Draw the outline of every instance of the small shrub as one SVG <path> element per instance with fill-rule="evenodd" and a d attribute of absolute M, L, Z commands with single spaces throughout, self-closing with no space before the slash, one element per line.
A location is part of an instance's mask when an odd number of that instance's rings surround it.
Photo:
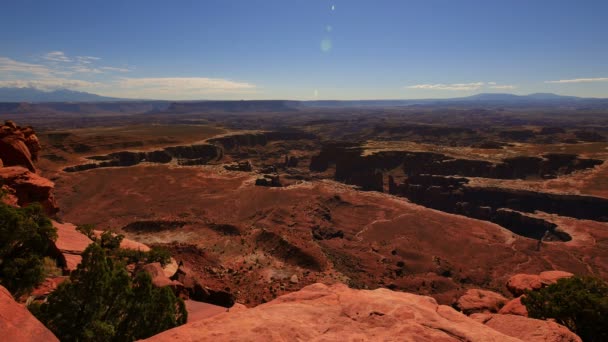
<path fill-rule="evenodd" d="M 96 241 L 84 250 L 82 262 L 72 274 L 69 281 L 62 283 L 48 298 L 47 302 L 41 305 L 32 305 L 30 309 L 38 319 L 48 327 L 61 341 L 132 341 L 148 337 L 186 322 L 187 314 L 183 301 L 175 296 L 169 287 L 157 288 L 152 285 L 150 276 L 144 272 L 140 272 L 132 280 L 121 261 L 115 259 Z"/>
<path fill-rule="evenodd" d="M 37 204 L 22 208 L 15 208 L 0 202 L 0 283 L 17 297 L 28 292 L 37 285 L 41 283 L 44 277 L 44 264 L 43 259 L 48 253 L 53 242 L 57 237 L 56 229 L 52 226 L 51 222 L 45 215 L 41 206 Z"/>
<path fill-rule="evenodd" d="M 530 317 L 542 319 L 554 319 L 577 334 L 585 341 L 608 341 L 608 284 L 600 279 L 589 277 L 572 277 L 558 280 L 556 283 L 537 291 L 528 291 L 522 301 L 526 307 Z"/>

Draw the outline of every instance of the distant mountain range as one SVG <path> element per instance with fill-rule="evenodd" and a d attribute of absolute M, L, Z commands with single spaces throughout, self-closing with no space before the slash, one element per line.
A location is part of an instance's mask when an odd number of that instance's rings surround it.
<path fill-rule="evenodd" d="M 608 99 L 596 98 L 584 98 L 572 96 L 565 96 L 548 93 L 538 93 L 526 95 L 519 95 L 504 93 L 483 93 L 466 97 L 441 99 L 385 100 L 345 100 L 291 101 L 285 100 L 273 101 L 267 100 L 245 101 L 173 101 L 169 107 L 169 101 L 135 100 L 100 96 L 95 94 L 64 89 L 52 91 L 45 91 L 34 88 L 0 88 L 0 103 L 16 103 L 23 103 L 42 104 L 55 107 L 60 104 L 71 103 L 100 103 L 104 102 L 123 103 L 135 102 L 142 103 L 155 102 L 154 107 L 159 109 L 159 102 L 167 110 L 173 110 L 177 113 L 181 112 L 202 111 L 218 112 L 273 111 L 285 111 L 306 108 L 338 108 L 361 107 L 381 107 L 420 106 L 424 107 L 433 106 L 466 107 L 476 106 L 499 107 L 568 107 L 600 109 L 608 109 Z"/>
<path fill-rule="evenodd" d="M 65 89 L 61 89 L 52 91 L 45 91 L 35 88 L 26 87 L 22 88 L 18 88 L 0 87 L 0 102 L 30 102 L 34 103 L 47 102 L 100 102 L 125 100 L 125 99 L 106 97 L 85 92 L 82 92 Z"/>
<path fill-rule="evenodd" d="M 317 107 L 380 107 L 403 106 L 504 106 L 508 107 L 531 106 L 560 106 L 564 105 L 583 106 L 586 104 L 603 106 L 608 105 L 608 99 L 596 98 L 584 98 L 572 96 L 565 96 L 549 93 L 537 93 L 526 95 L 519 95 L 503 93 L 483 93 L 465 97 L 441 99 L 423 99 L 401 100 L 366 100 L 344 101 L 308 101 L 304 102 L 304 106 Z"/>

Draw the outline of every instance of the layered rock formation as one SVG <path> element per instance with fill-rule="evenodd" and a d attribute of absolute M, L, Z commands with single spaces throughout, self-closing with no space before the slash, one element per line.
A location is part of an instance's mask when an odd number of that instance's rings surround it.
<path fill-rule="evenodd" d="M 365 154 L 360 143 L 325 143 L 318 156 L 311 158 L 310 171 L 323 172 L 335 166 L 335 179 L 344 183 L 356 185 L 363 190 L 384 191 L 407 198 L 413 202 L 432 208 L 495 223 L 504 227 L 519 235 L 543 241 L 571 241 L 571 235 L 557 228 L 555 224 L 527 214 L 539 211 L 581 219 L 608 221 L 608 200 L 597 197 L 549 193 L 494 187 L 470 186 L 468 177 L 475 177 L 501 179 L 551 178 L 594 167 L 604 162 L 600 160 L 580 158 L 573 154 L 548 153 L 538 157 L 522 156 L 507 158 L 497 163 L 484 160 L 460 159 L 433 152 L 387 151 Z"/>
<path fill-rule="evenodd" d="M 331 285 L 313 284 L 299 291 L 282 296 L 270 302 L 251 309 L 222 313 L 169 330 L 148 339 L 148 341 L 206 341 L 231 340 L 252 341 L 256 340 L 275 341 L 301 340 L 306 341 L 386 341 L 390 340 L 413 341 L 580 341 L 577 336 L 564 327 L 555 323 L 530 319 L 518 316 L 491 316 L 475 321 L 447 306 L 439 305 L 433 298 L 383 289 L 371 290 L 355 290 L 341 284 Z M 507 325 L 506 321 L 512 322 L 512 326 Z"/>
<path fill-rule="evenodd" d="M 52 193 L 54 186 L 53 182 L 36 174 L 36 169 L 34 163 L 37 159 L 40 149 L 40 145 L 34 131 L 31 127 L 23 127 L 17 126 L 13 121 L 7 121 L 4 125 L 0 127 L 0 181 L 4 195 L 3 202 L 13 205 L 24 206 L 37 202 L 43 206 L 47 214 L 51 216 L 55 215 L 59 210 Z"/>
<path fill-rule="evenodd" d="M 0 127 L 0 158 L 3 162 L 4 166 L 15 166 L 19 165 L 25 167 L 32 172 L 36 172 L 34 163 L 37 159 L 40 148 L 40 144 L 34 130 L 30 127 L 22 127 L 18 126 L 10 120 Z"/>
<path fill-rule="evenodd" d="M 520 156 L 507 158 L 499 162 L 493 162 L 482 160 L 456 158 L 443 154 L 431 152 L 403 151 L 383 151 L 365 155 L 360 143 L 329 142 L 324 144 L 319 154 L 312 158 L 310 167 L 312 171 L 322 172 L 332 165 L 336 168 L 335 179 L 351 184 L 358 185 L 364 188 L 383 189 L 377 184 L 365 179 L 364 175 L 380 171 L 387 171 L 397 168 L 401 168 L 406 176 L 426 174 L 433 175 L 476 177 L 503 179 L 525 179 L 530 177 L 553 178 L 580 170 L 588 169 L 603 164 L 603 160 L 581 158 L 573 154 L 548 153 L 538 157 L 530 156 Z"/>

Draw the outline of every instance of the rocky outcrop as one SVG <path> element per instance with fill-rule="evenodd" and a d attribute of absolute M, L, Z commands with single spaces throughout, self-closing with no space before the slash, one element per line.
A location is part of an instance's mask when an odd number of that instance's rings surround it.
<path fill-rule="evenodd" d="M 50 342 L 59 341 L 53 333 L 49 330 L 39 321 L 23 306 L 17 303 L 6 288 L 0 286 L 0 331 L 1 335 L 0 339 L 4 341 L 34 342 L 41 341 Z"/>
<path fill-rule="evenodd" d="M 537 290 L 543 287 L 556 283 L 558 279 L 573 277 L 572 273 L 561 271 L 545 271 L 538 275 L 532 274 L 517 274 L 508 279 L 506 286 L 508 290 L 515 296 L 519 296 L 530 290 Z"/>
<path fill-rule="evenodd" d="M 378 341 L 398 339 L 416 341 L 521 341 L 475 321 L 447 306 L 439 305 L 433 298 L 383 289 L 371 290 L 355 290 L 341 284 L 331 286 L 315 284 L 306 287 L 299 291 L 282 296 L 270 302 L 250 309 L 224 313 L 166 331 L 150 338 L 149 341 L 169 341 L 186 340 L 190 341 L 233 340 L 251 341 L 256 340 L 275 341 L 279 340 L 326 341 L 342 340 L 347 341 Z"/>
<path fill-rule="evenodd" d="M 48 215 L 53 216 L 59 211 L 58 207 L 52 192 L 54 188 L 54 183 L 49 180 L 38 175 L 21 166 L 12 166 L 10 167 L 4 167 L 0 168 L 0 182 L 9 194 L 9 201 L 11 197 L 16 204 L 20 206 L 25 206 L 34 203 L 40 203 L 43 207 Z"/>
<path fill-rule="evenodd" d="M 36 161 L 41 148 L 37 137 L 34 131 L 31 127 L 20 127 L 10 120 L 0 127 L 0 158 L 4 166 L 21 166 L 25 167 L 32 172 L 36 172 L 34 161 Z"/>
<path fill-rule="evenodd" d="M 364 155 L 361 145 L 356 143 L 325 143 L 319 154 L 311 159 L 310 171 L 322 172 L 332 165 L 336 167 L 335 176 L 336 180 L 364 187 L 370 182 L 375 185 L 375 181 L 366 180 L 365 175 L 375 177 L 375 173 L 401 168 L 406 176 L 412 176 L 424 174 L 431 175 L 475 177 L 502 179 L 524 179 L 531 177 L 553 178 L 579 170 L 588 169 L 603 164 L 603 160 L 579 158 L 576 154 L 546 154 L 538 157 L 522 156 L 507 158 L 497 163 L 484 160 L 460 159 L 442 154 L 430 152 L 385 151 Z M 378 191 L 382 191 L 381 187 L 376 186 Z"/>
<path fill-rule="evenodd" d="M 469 289 L 464 295 L 459 298 L 456 304 L 459 309 L 464 313 L 468 315 L 473 313 L 490 312 L 494 313 L 498 312 L 503 305 L 508 301 L 504 296 L 495 292 L 478 289 Z"/>
<path fill-rule="evenodd" d="M 33 162 L 37 160 L 40 144 L 33 129 L 29 127 L 20 127 L 10 120 L 0 127 L 0 184 L 4 194 L 2 202 L 15 206 L 26 206 L 33 203 L 41 203 L 47 215 L 54 216 L 59 209 L 52 193 L 54 186 L 53 182 L 36 174 L 36 169 Z"/>
<path fill-rule="evenodd" d="M 471 318 L 497 331 L 509 336 L 528 342 L 545 342 L 549 341 L 562 342 L 583 342 L 578 336 L 565 327 L 552 321 L 539 320 L 515 315 L 489 314 L 473 314 Z"/>

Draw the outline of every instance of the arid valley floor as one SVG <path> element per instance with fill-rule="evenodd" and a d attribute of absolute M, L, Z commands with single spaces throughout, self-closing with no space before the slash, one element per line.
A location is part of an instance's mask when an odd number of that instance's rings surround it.
<path fill-rule="evenodd" d="M 602 110 L 562 108 L 523 108 L 401 107 L 303 108 L 283 101 L 168 103 L 156 108 L 149 104 L 124 104 L 40 105 L 7 109 L 9 119 L 33 125 L 42 146 L 36 166 L 40 175 L 54 181 L 58 220 L 123 234 L 130 240 L 165 248 L 211 293 L 205 301 L 226 307 L 236 302 L 252 307 L 316 283 L 332 284 L 343 283 L 354 289 L 384 288 L 434 297 L 438 303 L 458 307 L 458 299 L 469 289 L 487 289 L 512 298 L 505 284 L 514 275 L 556 270 L 608 279 L 608 122 Z"/>
<path fill-rule="evenodd" d="M 608 278 L 608 164 L 608 124 L 603 116 L 592 111 L 529 108 L 508 110 L 445 108 L 413 108 L 293 109 L 281 102 L 261 102 L 249 107 L 225 108 L 208 104 L 174 104 L 155 113 L 118 115 L 55 115 L 48 121 L 43 114 L 31 117 L 43 146 L 38 165 L 42 175 L 55 182 L 61 220 L 120 232 L 135 240 L 168 247 L 177 258 L 196 271 L 206 286 L 232 294 L 238 302 L 254 305 L 315 282 L 343 282 L 355 288 L 386 288 L 432 295 L 444 304 L 452 304 L 467 288 L 480 287 L 506 293 L 504 283 L 511 275 L 554 269 Z"/>

